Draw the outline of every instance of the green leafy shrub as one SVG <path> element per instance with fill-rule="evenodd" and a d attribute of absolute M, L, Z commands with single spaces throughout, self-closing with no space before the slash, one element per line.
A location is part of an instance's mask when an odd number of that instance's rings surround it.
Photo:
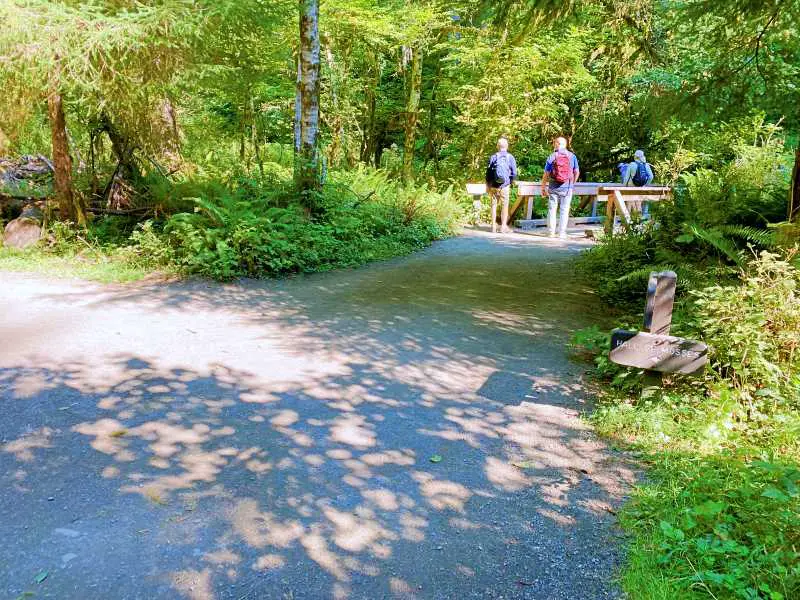
<path fill-rule="evenodd" d="M 800 273 L 788 257 L 764 251 L 742 271 L 737 284 L 711 285 L 689 293 L 674 321 L 675 333 L 709 342 L 710 367 L 704 377 L 697 379 L 674 378 L 659 398 L 642 399 L 629 393 L 637 388 L 620 385 L 598 329 L 583 334 L 584 347 L 594 350 L 598 375 L 615 380 L 617 390 L 607 393 L 591 418 L 599 432 L 643 451 L 650 462 L 649 483 L 638 488 L 621 515 L 622 524 L 634 537 L 629 553 L 630 563 L 622 577 L 625 588 L 635 598 L 703 598 L 761 600 L 786 600 L 800 596 L 800 355 Z M 636 376 L 636 370 L 628 370 L 628 378 Z"/>
<path fill-rule="evenodd" d="M 623 525 L 637 534 L 637 544 L 631 551 L 633 555 L 656 554 L 658 566 L 667 576 L 666 586 L 675 598 L 734 598 L 746 600 L 787 600 L 800 597 L 800 469 L 795 465 L 763 460 L 752 461 L 729 455 L 703 457 L 666 454 L 657 456 L 650 474 L 653 483 L 640 489 L 621 515 Z M 637 582 L 643 588 L 661 578 Z"/>
<path fill-rule="evenodd" d="M 773 414 L 778 408 L 800 409 L 800 271 L 789 262 L 772 253 L 763 252 L 743 275 L 739 286 L 713 286 L 692 293 L 693 301 L 692 317 L 683 325 L 690 334 L 708 340 L 715 385 L 730 389 L 740 401 L 748 419 L 757 419 L 761 416 Z"/>
<path fill-rule="evenodd" d="M 781 139 L 767 138 L 760 144 L 738 144 L 735 148 L 735 159 L 713 169 L 703 168 L 683 175 L 684 188 L 679 187 L 678 204 L 686 220 L 697 223 L 703 227 L 731 224 L 761 226 L 782 220 L 786 212 L 786 201 L 790 180 L 790 164 Z"/>
<path fill-rule="evenodd" d="M 594 365 L 594 375 L 600 379 L 610 382 L 612 386 L 625 390 L 632 388 L 638 383 L 641 373 L 633 371 L 612 362 L 609 357 L 611 342 L 609 333 L 596 326 L 587 328 L 576 331 L 573 335 L 570 347 L 573 357 L 584 360 L 590 360 Z"/>
<path fill-rule="evenodd" d="M 153 225 L 145 224 L 133 237 L 134 255 L 177 266 L 181 270 L 218 279 L 229 279 L 241 276 L 264 277 L 353 266 L 369 261 L 405 254 L 451 233 L 460 217 L 460 208 L 451 187 L 441 193 L 430 191 L 427 187 L 403 186 L 389 180 L 384 173 L 364 169 L 334 179 L 318 197 L 319 215 L 312 218 L 298 204 L 283 205 L 281 193 L 266 193 L 241 185 L 233 191 L 217 188 L 211 197 L 194 198 L 195 211 L 176 214 L 167 220 L 160 234 Z"/>
<path fill-rule="evenodd" d="M 690 289 L 702 286 L 707 282 L 731 279 L 735 272 L 705 247 L 691 248 L 677 241 L 684 232 L 684 225 L 677 221 L 679 214 L 673 207 L 667 206 L 655 209 L 653 221 L 634 227 L 630 227 L 615 235 L 602 238 L 600 243 L 581 254 L 576 265 L 577 271 L 590 283 L 601 300 L 617 309 L 640 313 L 645 299 L 647 281 L 651 272 L 671 270 L 678 274 L 678 298 L 682 296 Z"/>

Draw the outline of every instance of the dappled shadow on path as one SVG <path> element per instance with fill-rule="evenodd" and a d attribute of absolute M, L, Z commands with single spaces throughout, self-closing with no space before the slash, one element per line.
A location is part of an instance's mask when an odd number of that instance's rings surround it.
<path fill-rule="evenodd" d="M 626 465 L 606 452 L 576 416 L 583 398 L 577 368 L 564 364 L 565 324 L 589 320 L 583 291 L 572 283 L 548 280 L 564 268 L 558 256 L 529 265 L 513 246 L 482 260 L 474 251 L 449 253 L 439 262 L 419 256 L 355 272 L 264 284 L 218 286 L 202 283 L 75 290 L 50 297 L 117 320 L 120 310 L 159 314 L 159 321 L 139 323 L 165 336 L 181 314 L 203 315 L 191 331 L 172 331 L 177 356 L 183 343 L 209 346 L 192 350 L 195 363 L 183 364 L 144 352 L 108 351 L 97 357 L 89 347 L 75 349 L 73 360 L 33 358 L 0 368 L 0 406 L 6 427 L 0 449 L 3 485 L 10 491 L 0 499 L 1 534 L 15 537 L 27 551 L 15 557 L 11 548 L 0 550 L 0 563 L 14 564 L 17 573 L 40 568 L 45 557 L 38 545 L 60 528 L 75 532 L 89 552 L 72 558 L 50 585 L 82 590 L 87 580 L 95 586 L 86 597 L 119 596 L 120 582 L 134 572 L 143 597 L 236 598 L 524 597 L 604 598 L 614 561 L 606 536 L 611 511 L 633 477 Z M 20 506 L 39 505 L 50 495 L 63 507 L 62 517 L 46 514 L 24 531 L 19 530 Z M 216 333 L 242 330 L 232 358 L 220 354 L 227 338 Z M 19 593 L 22 585 L 0 571 L 0 581 Z M 58 548 L 67 549 L 72 538 L 55 534 Z"/>

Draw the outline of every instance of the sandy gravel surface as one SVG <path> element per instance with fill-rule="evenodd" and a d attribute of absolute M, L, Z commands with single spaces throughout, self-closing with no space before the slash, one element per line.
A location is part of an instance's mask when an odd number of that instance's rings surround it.
<path fill-rule="evenodd" d="M 246 599 L 510 598 L 589 600 L 620 597 L 613 583 L 620 542 L 612 514 L 634 478 L 630 467 L 595 438 L 578 417 L 587 400 L 580 366 L 566 360 L 568 333 L 604 318 L 596 300 L 575 280 L 568 262 L 580 248 L 528 236 L 473 233 L 437 244 L 416 255 L 355 270 L 272 281 L 220 285 L 206 282 L 146 283 L 112 286 L 0 272 L 0 591 L 0 599 L 33 592 L 32 598 L 241 600 Z"/>

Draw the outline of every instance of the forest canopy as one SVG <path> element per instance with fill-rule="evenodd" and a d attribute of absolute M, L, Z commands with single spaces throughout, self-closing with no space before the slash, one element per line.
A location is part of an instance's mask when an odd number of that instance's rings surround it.
<path fill-rule="evenodd" d="M 590 2 L 506 1 L 348 1 L 320 3 L 319 23 L 321 73 L 320 130 L 326 169 L 351 169 L 360 163 L 410 170 L 414 177 L 461 180 L 477 174 L 498 135 L 507 135 L 523 160 L 526 175 L 535 176 L 554 134 L 569 137 L 588 177 L 608 178 L 617 162 L 642 147 L 656 160 L 671 160 L 678 151 L 697 153 L 695 165 L 711 165 L 719 158 L 717 132 L 760 115 L 766 123 L 780 123 L 792 142 L 800 120 L 798 91 L 800 2 L 794 1 L 722 1 L 652 2 L 645 0 L 598 0 Z M 50 153 L 45 98 L 56 91 L 63 96 L 73 150 L 86 160 L 92 143 L 105 143 L 107 153 L 118 143 L 189 175 L 198 169 L 263 167 L 267 146 L 292 144 L 299 41 L 297 3 L 285 1 L 52 2 L 37 0 L 5 0 L 0 7 L 0 75 L 5 93 L 0 109 L 0 142 L 3 154 Z M 111 157 L 99 151 L 95 168 Z"/>
<path fill-rule="evenodd" d="M 564 136 L 580 160 L 583 180 L 616 181 L 619 162 L 630 161 L 635 149 L 644 150 L 659 182 L 713 199 L 699 224 L 763 225 L 783 220 L 798 208 L 799 40 L 800 0 L 668 1 L 440 0 L 242 1 L 166 0 L 156 2 L 5 0 L 0 5 L 0 84 L 5 92 L 0 107 L 0 157 L 48 156 L 54 172 L 48 216 L 85 226 L 93 217 L 111 214 L 152 219 L 156 234 L 173 232 L 170 245 L 193 255 L 184 225 L 166 226 L 162 218 L 198 211 L 208 218 L 201 231 L 221 218 L 210 213 L 223 210 L 227 224 L 249 218 L 238 212 L 247 204 L 256 215 L 274 209 L 299 227 L 322 222 L 338 211 L 377 209 L 408 226 L 423 214 L 431 219 L 418 243 L 426 243 L 463 221 L 468 206 L 463 183 L 482 180 L 486 162 L 500 136 L 508 137 L 523 179 L 538 180 L 554 136 Z M 267 274 L 237 255 L 221 273 Z M 377 180 L 393 187 L 385 194 L 374 186 Z M 292 261 L 289 270 L 308 268 Z"/>

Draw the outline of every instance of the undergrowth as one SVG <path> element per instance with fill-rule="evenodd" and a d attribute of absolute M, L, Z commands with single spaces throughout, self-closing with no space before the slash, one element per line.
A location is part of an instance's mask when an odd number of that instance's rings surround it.
<path fill-rule="evenodd" d="M 666 377 L 664 391 L 657 397 L 640 398 L 641 372 L 616 365 L 608 359 L 608 335 L 596 328 L 578 333 L 574 342 L 577 350 L 595 360 L 596 374 L 611 385 L 591 419 L 600 433 L 642 453 L 649 468 L 647 483 L 638 487 L 621 514 L 621 523 L 631 535 L 628 564 L 622 576 L 623 587 L 634 599 L 700 598 L 786 600 L 800 597 L 800 271 L 793 265 L 794 252 L 785 255 L 763 252 L 743 268 L 736 282 L 709 284 L 685 294 L 681 311 L 677 312 L 673 332 L 708 342 L 710 366 L 701 378 Z"/>
<path fill-rule="evenodd" d="M 133 280 L 155 270 L 227 280 L 239 277 L 270 277 L 356 266 L 372 261 L 404 255 L 454 233 L 463 216 L 462 198 L 450 188 L 439 193 L 424 186 L 401 185 L 379 171 L 365 169 L 334 175 L 314 201 L 318 209 L 312 216 L 296 202 L 288 183 L 264 186 L 262 182 L 242 179 L 226 184 L 189 181 L 170 187 L 152 187 L 154 205 L 179 210 L 168 217 L 141 222 L 116 216 L 98 219 L 84 232 L 57 222 L 37 247 L 24 252 L 0 249 L 0 268 L 57 272 L 103 280 Z"/>

